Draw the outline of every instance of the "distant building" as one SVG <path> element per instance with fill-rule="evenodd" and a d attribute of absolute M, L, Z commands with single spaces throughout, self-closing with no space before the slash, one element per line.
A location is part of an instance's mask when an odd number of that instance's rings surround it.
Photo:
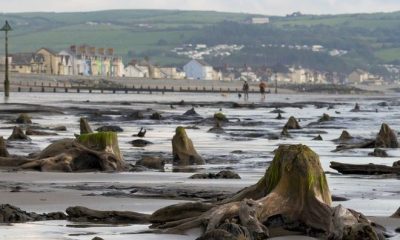
<path fill-rule="evenodd" d="M 381 76 L 377 76 L 370 73 L 361 69 L 356 69 L 348 76 L 349 83 L 354 84 L 365 84 L 382 85 L 384 82 L 382 77 Z"/>
<path fill-rule="evenodd" d="M 96 49 L 95 47 L 87 45 L 82 45 L 78 47 L 74 45 L 67 50 L 60 52 L 60 64 L 63 66 L 59 69 L 64 69 L 61 74 L 70 74 L 71 72 L 75 75 L 95 76 L 114 77 L 122 77 L 125 73 L 124 64 L 123 66 L 122 57 L 116 56 L 114 54 L 114 48 L 100 48 Z"/>
<path fill-rule="evenodd" d="M 201 80 L 221 80 L 222 78 L 221 74 L 217 74 L 211 65 L 202 60 L 197 59 L 193 59 L 185 65 L 184 65 L 183 69 L 186 74 L 186 77 L 190 79 Z"/>
<path fill-rule="evenodd" d="M 351 83 L 356 84 L 363 83 L 365 81 L 369 78 L 369 73 L 366 71 L 360 69 L 356 69 L 351 73 L 350 74 L 348 78 L 350 84 Z"/>
<path fill-rule="evenodd" d="M 78 73 L 75 69 L 76 60 L 75 56 L 71 52 L 67 50 L 64 50 L 58 53 L 60 61 L 59 66 L 60 64 L 60 75 L 74 75 Z"/>
<path fill-rule="evenodd" d="M 257 75 L 257 74 L 250 70 L 246 70 L 246 71 L 241 72 L 240 80 L 251 81 L 260 81 L 260 79 Z"/>
<path fill-rule="evenodd" d="M 268 24 L 270 21 L 268 17 L 252 17 L 251 19 L 250 17 L 249 23 L 254 24 Z"/>
<path fill-rule="evenodd" d="M 27 74 L 32 73 L 32 62 L 34 58 L 35 53 L 19 53 L 17 54 L 12 54 L 10 58 L 9 56 L 9 71 L 11 72 Z M 2 63 L 5 64 L 5 63 L 6 62 Z"/>
<path fill-rule="evenodd" d="M 290 70 L 292 71 L 291 78 L 291 82 L 297 84 L 302 84 L 310 82 L 310 76 L 309 72 L 305 69 L 301 68 L 295 68 Z"/>
<path fill-rule="evenodd" d="M 6 60 L 5 56 L 0 56 L 0 71 L 4 72 L 5 70 L 5 60 Z M 12 61 L 12 58 L 9 54 L 8 61 L 10 65 Z"/>
<path fill-rule="evenodd" d="M 320 45 L 313 45 L 311 50 L 314 52 L 320 52 L 324 50 L 324 47 Z"/>
<path fill-rule="evenodd" d="M 43 56 L 43 61 L 41 64 L 41 73 L 59 75 L 60 73 L 59 57 L 57 52 L 48 48 L 41 48 L 34 54 L 39 55 Z"/>
<path fill-rule="evenodd" d="M 177 68 L 173 67 L 162 67 L 160 68 L 156 68 L 157 70 L 157 74 L 159 75 L 155 76 L 155 78 L 172 79 L 184 79 L 186 76 L 186 74 L 178 71 Z"/>
<path fill-rule="evenodd" d="M 130 63 L 125 67 L 125 71 L 124 76 L 127 77 L 145 78 L 149 78 L 149 70 L 148 66 L 143 66 L 136 63 Z"/>

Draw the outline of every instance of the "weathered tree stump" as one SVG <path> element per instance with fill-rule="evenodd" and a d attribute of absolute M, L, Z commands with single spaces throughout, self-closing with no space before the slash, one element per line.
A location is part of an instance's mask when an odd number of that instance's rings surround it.
<path fill-rule="evenodd" d="M 348 141 L 352 139 L 353 139 L 353 138 L 348 131 L 344 130 L 343 130 L 339 138 L 334 140 L 338 142 L 343 142 Z"/>
<path fill-rule="evenodd" d="M 186 116 L 199 116 L 199 115 L 195 110 L 193 107 L 192 108 L 186 111 L 183 115 Z"/>
<path fill-rule="evenodd" d="M 395 218 L 400 218 L 400 208 L 398 208 L 398 210 L 390 217 Z"/>
<path fill-rule="evenodd" d="M 319 141 L 322 141 L 323 139 L 321 135 L 319 135 L 315 137 L 311 140 Z"/>
<path fill-rule="evenodd" d="M 42 171 L 63 171 L 67 172 L 84 171 L 121 171 L 127 168 L 119 149 L 117 135 L 118 134 L 111 132 L 99 132 L 101 133 L 84 134 L 79 136 L 78 139 L 64 139 L 53 143 L 46 148 L 36 156 L 34 160 L 28 161 L 18 166 L 20 169 L 30 169 Z"/>
<path fill-rule="evenodd" d="M 269 234 L 266 224 L 272 216 L 282 216 L 283 222 L 281 227 L 285 228 L 285 223 L 299 226 L 297 231 L 302 231 L 306 234 L 328 239 L 345 239 L 355 232 L 346 230 L 360 224 L 365 224 L 371 226 L 368 221 L 363 215 L 339 206 L 334 208 L 330 206 L 332 200 L 324 172 L 320 164 L 318 155 L 306 146 L 302 145 L 282 145 L 278 149 L 270 166 L 263 177 L 258 183 L 239 192 L 234 196 L 218 203 L 212 209 L 201 208 L 194 212 L 188 204 L 173 205 L 156 211 L 150 218 L 157 228 L 169 233 L 181 233 L 189 229 L 203 226 L 205 231 L 202 239 L 209 239 L 205 236 L 213 237 L 224 232 L 233 233 L 226 230 L 225 224 L 238 224 L 249 237 L 243 239 L 265 239 Z M 376 235 L 375 229 L 371 228 Z M 361 231 L 361 233 L 369 234 Z"/>
<path fill-rule="evenodd" d="M 206 164 L 203 158 L 199 155 L 195 149 L 191 140 L 187 135 L 185 129 L 182 127 L 177 127 L 176 130 L 174 137 L 173 135 L 172 143 L 173 165 L 179 166 L 200 165 Z"/>
<path fill-rule="evenodd" d="M 215 120 L 221 122 L 227 122 L 229 121 L 227 117 L 221 112 L 217 112 L 219 113 L 215 113 L 213 117 L 214 119 Z"/>
<path fill-rule="evenodd" d="M 284 127 L 284 128 L 289 129 L 301 129 L 301 127 L 295 117 L 291 116 L 288 120 L 288 121 Z"/>
<path fill-rule="evenodd" d="M 159 157 L 157 157 L 143 156 L 141 160 L 139 160 L 134 164 L 136 165 L 145 167 L 149 169 L 164 170 L 164 168 L 166 161 L 163 159 Z"/>
<path fill-rule="evenodd" d="M 31 118 L 28 114 L 24 113 L 21 113 L 17 118 L 15 121 L 16 123 L 21 124 L 32 124 L 32 122 Z"/>
<path fill-rule="evenodd" d="M 397 134 L 385 123 L 384 122 L 381 126 L 380 132 L 378 134 L 375 141 L 375 147 L 378 148 L 398 148 L 399 146 L 399 144 L 397 138 Z"/>
<path fill-rule="evenodd" d="M 86 134 L 93 133 L 93 131 L 90 126 L 86 118 L 80 118 L 80 134 Z"/>
<path fill-rule="evenodd" d="M 377 148 L 375 148 L 373 152 L 367 154 L 370 156 L 381 157 L 389 157 L 389 156 L 385 150 Z"/>
<path fill-rule="evenodd" d="M 155 120 L 162 120 L 163 117 L 162 116 L 159 112 L 154 112 L 150 117 L 150 119 Z"/>
<path fill-rule="evenodd" d="M 18 140 L 27 141 L 31 139 L 23 132 L 22 128 L 21 128 L 17 126 L 16 125 L 13 129 L 13 131 L 11 135 L 9 136 L 8 140 L 11 141 L 20 141 Z"/>
<path fill-rule="evenodd" d="M 355 139 L 351 137 L 348 133 L 344 131 L 339 139 L 333 140 L 340 143 L 334 151 L 339 151 L 348 149 L 363 148 L 398 148 L 399 144 L 397 139 L 397 135 L 387 124 L 383 123 L 381 127 L 380 131 L 375 139 Z"/>
<path fill-rule="evenodd" d="M 359 112 L 361 110 L 359 104 L 357 103 L 355 103 L 355 105 L 353 109 L 352 108 L 351 112 Z"/>
<path fill-rule="evenodd" d="M 9 154 L 7 149 L 6 142 L 3 137 L 0 137 L 0 157 L 9 157 Z"/>
<path fill-rule="evenodd" d="M 332 119 L 328 114 L 324 113 L 322 117 L 318 120 L 318 122 L 322 122 L 331 121 Z"/>
<path fill-rule="evenodd" d="M 291 138 L 291 136 L 287 128 L 285 127 L 284 126 L 281 132 L 280 136 L 284 138 Z"/>

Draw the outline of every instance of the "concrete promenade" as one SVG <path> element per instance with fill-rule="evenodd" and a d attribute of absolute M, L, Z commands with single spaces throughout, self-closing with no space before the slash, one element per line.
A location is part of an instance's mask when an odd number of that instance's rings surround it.
<path fill-rule="evenodd" d="M 196 80 L 153 79 L 143 78 L 110 78 L 87 76 L 63 76 L 40 74 L 22 74 L 10 73 L 11 92 L 16 92 L 103 92 L 121 93 L 140 92 L 187 92 L 202 93 L 206 92 L 225 93 L 233 93 L 242 91 L 242 81 L 218 81 Z M 259 93 L 258 83 L 250 83 L 250 92 Z M 0 73 L 0 91 L 3 91 L 4 74 Z M 275 89 L 268 88 L 272 93 Z M 283 92 L 290 92 L 288 89 Z"/>

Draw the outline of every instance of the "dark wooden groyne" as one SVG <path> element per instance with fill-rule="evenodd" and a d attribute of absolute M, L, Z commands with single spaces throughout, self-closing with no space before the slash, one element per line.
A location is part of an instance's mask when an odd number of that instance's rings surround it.
<path fill-rule="evenodd" d="M 78 84 L 62 83 L 55 82 L 53 83 L 48 83 L 29 82 L 25 83 L 17 83 L 11 86 L 11 91 L 16 92 L 37 92 L 70 93 L 127 93 L 161 93 L 163 94 L 169 92 L 196 93 L 239 93 L 243 92 L 239 88 L 206 86 L 200 87 L 196 86 L 192 87 L 188 86 L 158 86 L 130 85 L 124 85 L 126 86 L 119 85 L 111 86 L 89 85 Z M 252 93 L 258 93 L 258 89 L 251 88 L 249 92 Z"/>

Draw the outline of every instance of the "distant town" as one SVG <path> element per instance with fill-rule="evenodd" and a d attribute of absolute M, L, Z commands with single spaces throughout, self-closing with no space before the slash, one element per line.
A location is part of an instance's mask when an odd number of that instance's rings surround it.
<path fill-rule="evenodd" d="M 273 66 L 254 67 L 245 65 L 241 67 L 221 66 L 212 66 L 203 60 L 204 56 L 210 55 L 217 56 L 226 56 L 236 51 L 240 51 L 243 46 L 237 45 L 220 45 L 209 47 L 205 44 L 187 45 L 170 50 L 179 55 L 183 55 L 191 59 L 184 66 L 162 67 L 154 65 L 147 59 L 134 59 L 124 64 L 122 56 L 117 56 L 113 48 L 97 47 L 86 45 L 73 45 L 61 51 L 55 51 L 48 48 L 41 48 L 34 52 L 26 53 L 14 53 L 9 56 L 10 73 L 79 76 L 92 76 L 108 78 L 135 78 L 158 79 L 174 79 L 178 80 L 189 79 L 203 81 L 241 81 L 258 82 L 262 81 L 283 84 L 357 84 L 382 85 L 386 83 L 382 76 L 372 74 L 362 69 L 356 69 L 348 75 L 337 72 L 323 72 L 298 66 L 287 66 L 280 64 Z M 265 45 L 264 47 L 281 47 L 306 49 L 312 51 L 325 51 L 332 55 L 344 55 L 347 51 L 335 49 L 326 49 L 321 45 L 309 46 L 292 45 L 286 46 Z M 386 69 L 398 75 L 399 69 L 387 64 Z M 4 72 L 5 58 L 3 55 L 0 62 L 0 67 Z M 259 18 L 254 21 L 263 21 Z"/>

